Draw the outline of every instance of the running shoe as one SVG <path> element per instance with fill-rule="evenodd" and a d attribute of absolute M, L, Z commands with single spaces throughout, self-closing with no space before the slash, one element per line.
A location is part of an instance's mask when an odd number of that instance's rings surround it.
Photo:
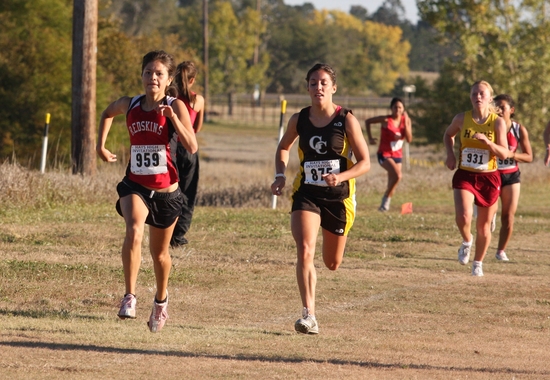
<path fill-rule="evenodd" d="M 300 333 L 307 334 L 318 334 L 319 332 L 318 325 L 316 320 L 315 317 L 311 316 L 312 315 L 307 315 L 307 316 L 296 321 L 295 326 L 295 330 Z"/>
<path fill-rule="evenodd" d="M 170 245 L 171 248 L 177 248 L 182 246 L 188 244 L 188 240 L 184 237 L 180 237 L 176 239 L 172 238 Z"/>
<path fill-rule="evenodd" d="M 151 314 L 148 322 L 148 326 L 151 332 L 155 333 L 160 331 L 164 327 L 165 323 L 168 318 L 167 308 L 168 302 L 168 297 L 165 302 L 161 303 L 157 303 L 155 299 Z"/>
<path fill-rule="evenodd" d="M 474 262 L 472 266 L 472 276 L 477 276 L 479 277 L 484 276 L 481 262 Z"/>
<path fill-rule="evenodd" d="M 129 318 L 134 319 L 136 318 L 136 297 L 132 294 L 126 294 L 124 298 L 122 300 L 120 304 L 120 309 L 118 313 L 119 318 L 121 319 L 125 319 Z"/>
<path fill-rule="evenodd" d="M 383 196 L 381 204 L 378 210 L 384 212 L 389 211 L 390 208 L 391 198 L 387 198 L 386 196 Z"/>
<path fill-rule="evenodd" d="M 509 259 L 504 251 L 500 251 L 502 252 L 497 252 L 495 256 L 497 260 L 502 261 L 509 261 Z"/>
<path fill-rule="evenodd" d="M 491 232 L 494 232 L 496 228 L 496 220 L 497 214 L 495 211 L 495 215 L 494 213 L 491 223 Z"/>
<path fill-rule="evenodd" d="M 464 265 L 468 264 L 470 255 L 471 247 L 471 245 L 465 245 L 463 242 L 458 250 L 458 260 L 460 264 Z"/>

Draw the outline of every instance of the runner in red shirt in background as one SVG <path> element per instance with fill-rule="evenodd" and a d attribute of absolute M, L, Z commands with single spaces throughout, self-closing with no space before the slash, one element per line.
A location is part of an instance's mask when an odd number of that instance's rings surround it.
<path fill-rule="evenodd" d="M 512 120 L 515 110 L 515 103 L 512 97 L 506 94 L 500 94 L 494 98 L 498 114 L 503 118 L 506 123 L 508 148 L 512 152 L 511 157 L 504 159 L 498 159 L 498 167 L 501 178 L 501 189 L 500 196 L 502 208 L 501 215 L 501 225 L 497 250 L 496 255 L 497 260 L 504 261 L 510 261 L 505 252 L 507 245 L 511 237 L 513 231 L 514 219 L 518 204 L 520 195 L 520 172 L 518 162 L 529 163 L 533 161 L 533 155 L 527 130 L 524 126 Z M 517 150 L 521 147 L 521 152 Z"/>
<path fill-rule="evenodd" d="M 184 197 L 181 213 L 176 224 L 170 243 L 173 248 L 189 243 L 185 236 L 190 227 L 195 205 L 199 179 L 199 152 L 192 153 L 186 150 L 184 146 L 178 140 L 177 153 L 177 165 L 179 176 L 179 185 Z M 178 99 L 182 100 L 186 106 L 189 113 L 194 132 L 197 133 L 201 131 L 203 124 L 205 104 L 204 97 L 191 91 L 196 79 L 197 70 L 193 62 L 189 61 L 184 61 L 177 66 L 174 82 L 178 90 Z"/>
<path fill-rule="evenodd" d="M 393 98 L 390 104 L 391 114 L 373 117 L 365 120 L 366 130 L 370 144 L 374 145 L 377 144 L 377 139 L 372 137 L 371 128 L 371 124 L 381 123 L 380 144 L 378 150 L 378 162 L 387 172 L 388 178 L 387 187 L 382 199 L 379 211 L 389 211 L 391 199 L 395 192 L 397 186 L 402 177 L 402 147 L 405 140 L 410 143 L 412 140 L 412 130 L 411 121 L 406 113 L 403 101 L 399 98 Z"/>

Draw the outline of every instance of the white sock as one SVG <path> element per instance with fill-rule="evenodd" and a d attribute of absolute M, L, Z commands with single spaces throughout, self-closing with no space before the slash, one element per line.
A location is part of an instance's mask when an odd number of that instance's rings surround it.
<path fill-rule="evenodd" d="M 482 265 L 482 261 L 473 261 L 473 265 L 476 266 L 477 266 L 481 267 Z"/>
<path fill-rule="evenodd" d="M 310 313 L 308 308 L 307 307 L 303 307 L 303 311 L 302 314 L 303 318 L 307 318 L 307 316 L 311 316 L 314 320 L 315 318 L 315 316 L 311 314 Z"/>

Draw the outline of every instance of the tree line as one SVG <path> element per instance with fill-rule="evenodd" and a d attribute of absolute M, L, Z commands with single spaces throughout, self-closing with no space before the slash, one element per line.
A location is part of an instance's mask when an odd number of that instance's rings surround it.
<path fill-rule="evenodd" d="M 422 89 L 418 95 L 424 99 L 414 111 L 417 123 L 430 141 L 440 142 L 444 128 L 458 111 L 470 109 L 469 91 L 472 83 L 478 80 L 486 80 L 491 84 L 497 94 L 502 93 L 510 94 L 516 102 L 515 118 L 528 129 L 535 153 L 543 150 L 542 135 L 545 125 L 549 119 L 548 110 L 550 90 L 550 52 L 548 48 L 550 40 L 550 9 L 546 0 L 505 1 L 499 0 L 460 1 L 438 0 L 418 0 L 417 3 L 422 19 L 435 29 L 437 41 L 441 45 L 453 46 L 455 50 L 452 56 L 445 60 L 439 71 L 439 78 L 432 87 Z"/>
<path fill-rule="evenodd" d="M 262 93 L 295 93 L 304 91 L 306 71 L 317 62 L 327 62 L 337 69 L 340 95 L 386 96 L 402 95 L 402 87 L 410 71 L 433 71 L 441 74 L 433 86 L 416 77 L 416 99 L 423 99 L 412 106 L 410 112 L 418 128 L 417 135 L 425 136 L 428 142 L 440 142 L 443 131 L 455 113 L 469 108 L 468 88 L 474 80 L 487 79 L 498 92 L 508 92 L 517 99 L 522 122 L 537 133 L 545 115 L 546 90 L 542 91 L 550 56 L 544 47 L 550 33 L 544 14 L 544 1 L 504 2 L 497 0 L 417 0 L 421 18 L 415 26 L 406 20 L 401 0 L 386 0 L 372 15 L 360 5 L 352 6 L 348 13 L 334 10 L 318 10 L 308 3 L 301 6 L 288 6 L 281 0 L 209 0 L 209 93 L 214 94 L 250 93 L 258 87 Z M 4 0 L 0 5 L 0 99 L 4 105 L 0 111 L 0 158 L 14 158 L 36 166 L 45 114 L 51 113 L 49 162 L 66 164 L 70 157 L 72 0 Z M 203 73 L 203 0 L 99 0 L 97 68 L 97 107 L 99 111 L 119 96 L 141 92 L 140 63 L 144 52 L 161 48 L 173 54 L 177 61 L 194 60 Z"/>

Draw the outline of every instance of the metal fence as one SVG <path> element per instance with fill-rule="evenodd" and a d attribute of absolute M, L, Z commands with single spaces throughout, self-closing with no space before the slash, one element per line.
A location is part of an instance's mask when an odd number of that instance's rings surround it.
<path fill-rule="evenodd" d="M 236 94 L 231 97 L 224 95 L 211 96 L 209 100 L 207 110 L 209 120 L 216 121 L 216 120 L 231 121 L 241 123 L 257 123 L 278 125 L 280 121 L 281 109 L 281 101 L 286 99 L 287 103 L 286 113 L 287 119 L 293 114 L 297 112 L 301 109 L 311 104 L 309 95 L 305 94 L 289 94 L 285 95 L 271 94 L 267 94 L 261 99 L 257 100 L 250 94 Z M 333 96 L 334 103 L 352 109 L 353 113 L 361 123 L 366 118 L 386 113 L 389 113 L 389 105 L 392 98 L 376 97 L 367 97 Z"/>

